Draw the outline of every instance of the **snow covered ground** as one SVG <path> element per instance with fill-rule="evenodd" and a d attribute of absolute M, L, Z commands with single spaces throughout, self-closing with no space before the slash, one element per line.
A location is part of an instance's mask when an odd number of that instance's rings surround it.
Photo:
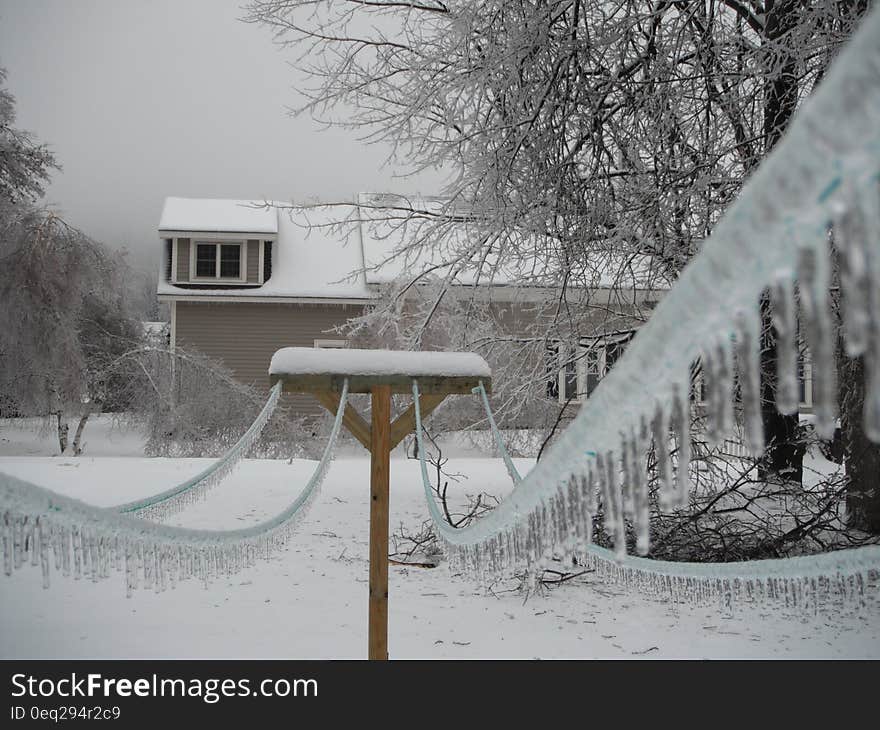
<path fill-rule="evenodd" d="M 0 658 L 50 657 L 107 658 L 361 658 L 366 654 L 369 459 L 365 455 L 346 451 L 332 466 L 321 495 L 287 550 L 228 580 L 214 582 L 208 589 L 190 581 L 164 593 L 140 591 L 126 600 L 122 575 L 97 584 L 52 575 L 52 587 L 42 590 L 39 569 L 24 570 L 0 581 Z M 670 605 L 627 593 L 589 576 L 526 598 L 509 584 L 496 586 L 494 594 L 483 592 L 442 565 L 434 569 L 390 566 L 389 652 L 392 658 L 764 658 L 880 658 L 880 603 L 875 595 L 860 616 L 801 617 L 753 608 L 738 608 L 733 616 L 715 608 Z M 208 460 L 143 458 L 141 437 L 100 418 L 87 431 L 87 455 L 78 458 L 54 456 L 52 436 L 10 421 L 0 422 L 0 470 L 97 504 L 110 505 L 152 493 L 201 469 Z M 207 498 L 174 518 L 172 524 L 211 528 L 239 527 L 264 519 L 288 503 L 308 477 L 315 462 L 248 460 Z M 392 460 L 392 533 L 402 524 L 412 531 L 426 518 L 416 462 L 401 457 Z M 501 460 L 460 455 L 447 467 L 468 477 L 461 490 L 503 495 L 510 486 Z M 516 460 L 521 471 L 529 469 L 529 460 Z"/>

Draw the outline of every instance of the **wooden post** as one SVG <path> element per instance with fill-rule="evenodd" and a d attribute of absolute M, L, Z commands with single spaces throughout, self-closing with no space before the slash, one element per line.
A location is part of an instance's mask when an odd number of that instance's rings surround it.
<path fill-rule="evenodd" d="M 415 426 L 414 404 L 391 422 L 391 394 L 412 394 L 413 374 L 386 368 L 396 360 L 385 352 L 366 350 L 328 350 L 321 354 L 323 372 L 314 372 L 314 350 L 310 348 L 287 348 L 283 351 L 290 357 L 291 367 L 285 371 L 271 370 L 270 383 L 282 382 L 284 392 L 312 394 L 332 415 L 338 412 L 341 393 L 347 382 L 348 394 L 371 394 L 372 411 L 371 424 L 349 404 L 342 418 L 343 425 L 371 454 L 368 644 L 368 659 L 388 660 L 388 564 L 390 453 Z M 421 395 L 420 410 L 423 419 L 437 408 L 447 395 L 468 394 L 480 384 L 491 393 L 491 378 L 486 363 L 470 353 L 455 353 L 456 358 L 467 355 L 465 374 L 449 375 L 446 360 L 452 353 L 443 353 L 435 374 L 422 371 L 417 376 Z M 351 360 L 356 352 L 362 360 L 382 365 L 378 372 L 368 374 L 350 372 Z M 424 357 L 429 360 L 440 353 L 424 353 Z M 297 356 L 302 358 L 302 365 L 298 364 Z"/>
<path fill-rule="evenodd" d="M 391 398 L 391 386 L 379 385 L 371 388 L 371 493 L 370 512 L 368 657 L 372 660 L 387 660 L 388 588 L 388 554 Z"/>

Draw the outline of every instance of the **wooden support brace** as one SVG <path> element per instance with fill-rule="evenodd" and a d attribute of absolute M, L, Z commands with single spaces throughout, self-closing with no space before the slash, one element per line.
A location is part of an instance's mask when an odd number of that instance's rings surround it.
<path fill-rule="evenodd" d="M 391 426 L 390 441 L 390 448 L 393 450 L 406 436 L 414 431 L 415 427 L 415 407 L 412 403 L 394 422 Z M 446 394 L 439 394 L 437 395 L 422 395 L 420 398 L 420 411 L 422 422 L 444 401 Z"/>
<path fill-rule="evenodd" d="M 343 423 L 351 434 L 369 451 L 371 448 L 371 430 L 369 425 L 365 420 L 352 406 L 348 405 L 343 416 Z M 335 415 L 338 409 L 340 401 L 340 397 L 338 393 L 327 391 L 319 391 L 312 394 L 331 414 Z"/>

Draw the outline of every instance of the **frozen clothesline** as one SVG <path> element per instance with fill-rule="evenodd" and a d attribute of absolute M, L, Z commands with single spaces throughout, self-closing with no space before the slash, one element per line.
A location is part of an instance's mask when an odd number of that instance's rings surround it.
<path fill-rule="evenodd" d="M 833 551 L 827 553 L 774 560 L 743 561 L 724 563 L 696 563 L 667 561 L 628 556 L 621 557 L 613 551 L 594 544 L 578 546 L 579 555 L 590 557 L 594 563 L 605 562 L 608 570 L 655 576 L 670 579 L 699 580 L 737 580 L 742 581 L 778 578 L 788 570 L 794 570 L 801 578 L 810 579 L 829 573 L 852 575 L 865 571 L 865 566 L 880 566 L 880 545 Z M 484 404 L 497 448 L 505 462 L 514 485 L 523 480 L 504 446 L 502 436 L 491 413 L 491 408 L 483 390 Z M 417 423 L 421 418 L 418 403 L 415 408 Z"/>
<path fill-rule="evenodd" d="M 598 573 L 604 577 L 651 594 L 675 600 L 704 601 L 781 600 L 793 606 L 816 608 L 836 605 L 842 600 L 861 600 L 871 570 L 880 569 L 880 545 L 789 558 L 721 563 L 693 563 L 656 560 L 621 554 L 592 543 L 592 521 L 599 504 L 596 486 L 589 478 L 581 509 L 575 510 L 573 493 L 582 486 L 571 482 L 567 492 L 544 506 L 539 513 L 517 523 L 513 532 L 491 540 L 486 550 L 482 545 L 452 544 L 449 538 L 467 531 L 450 525 L 436 504 L 427 470 L 418 384 L 414 378 L 413 393 L 417 443 L 424 494 L 434 528 L 450 549 L 452 562 L 468 567 L 482 580 L 490 580 L 503 571 L 525 570 L 533 580 L 537 571 L 547 566 L 554 554 L 577 556 L 579 564 Z M 514 485 L 522 481 L 506 450 L 486 399 L 485 405 L 499 451 L 505 459 Z M 616 498 L 606 490 L 601 495 L 607 515 L 610 501 Z"/>
<path fill-rule="evenodd" d="M 769 289 L 778 339 L 778 409 L 786 414 L 797 408 L 797 322 L 801 325 L 812 356 L 816 430 L 821 437 L 832 435 L 837 414 L 834 344 L 838 332 L 829 304 L 831 260 L 828 232 L 832 225 L 842 296 L 847 355 L 866 357 L 865 434 L 880 443 L 880 31 L 880 10 L 872 11 L 789 127 L 788 132 L 746 184 L 742 192 L 622 356 L 540 462 L 492 512 L 462 529 L 452 529 L 442 518 L 426 486 L 429 511 L 454 560 L 465 570 L 484 577 L 516 567 L 536 572 L 555 549 L 570 554 L 592 544 L 592 520 L 601 499 L 604 527 L 614 545 L 614 564 L 605 571 L 624 580 L 645 575 L 646 566 L 626 557 L 626 520 L 634 526 L 638 554 L 650 551 L 646 458 L 653 443 L 657 462 L 661 508 L 670 509 L 687 505 L 690 491 L 690 368 L 698 360 L 702 363 L 708 404 L 708 441 L 718 444 L 733 428 L 734 379 L 738 380 L 746 440 L 755 456 L 764 450 L 760 384 L 760 297 Z M 769 579 L 796 593 L 802 580 L 816 581 L 815 596 L 840 579 L 864 584 L 867 572 L 880 569 L 880 548 L 867 548 L 831 558 L 747 566 L 733 581 L 759 581 L 746 589 L 760 590 Z M 663 575 L 669 585 L 693 581 L 709 592 L 728 590 L 704 575 L 687 576 Z M 751 574 L 755 570 L 774 572 L 772 579 Z M 593 560 L 603 563 L 609 556 L 593 551 Z M 819 575 L 804 573 L 809 565 L 818 566 Z M 668 447 L 674 438 L 675 458 Z"/>
<path fill-rule="evenodd" d="M 348 384 L 345 380 L 329 440 L 311 478 L 291 505 L 272 518 L 249 528 L 213 531 L 171 527 L 140 519 L 109 509 L 99 508 L 4 474 L 0 474 L 0 539 L 2 546 L 4 571 L 7 576 L 24 566 L 41 566 L 44 587 L 49 587 L 51 552 L 56 571 L 97 580 L 108 577 L 112 568 L 125 570 L 128 595 L 141 583 L 158 591 L 180 580 L 196 577 L 206 582 L 217 575 L 234 573 L 253 564 L 257 557 L 267 557 L 277 548 L 286 544 L 296 524 L 304 517 L 317 495 L 329 467 L 348 397 Z"/>
<path fill-rule="evenodd" d="M 111 509 L 124 514 L 132 514 L 155 521 L 161 521 L 174 514 L 187 505 L 203 497 L 206 492 L 230 474 L 258 439 L 275 410 L 281 394 L 281 384 L 277 383 L 270 391 L 266 404 L 251 425 L 234 445 L 222 456 L 200 473 L 169 489 L 154 495 L 115 506 Z"/>

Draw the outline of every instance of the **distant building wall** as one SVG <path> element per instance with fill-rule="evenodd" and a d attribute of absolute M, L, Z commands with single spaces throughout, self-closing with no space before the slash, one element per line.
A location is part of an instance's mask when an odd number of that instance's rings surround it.
<path fill-rule="evenodd" d="M 269 389 L 268 367 L 274 351 L 287 346 L 313 347 L 317 339 L 341 339 L 340 335 L 332 333 L 333 328 L 362 313 L 363 305 L 345 304 L 282 304 L 251 302 L 198 302 L 176 301 L 176 344 L 184 348 L 194 349 L 213 359 L 221 361 L 232 370 L 238 380 L 261 389 Z M 321 408 L 311 396 L 291 396 L 288 402 L 301 415 L 316 415 L 322 413 Z"/>

